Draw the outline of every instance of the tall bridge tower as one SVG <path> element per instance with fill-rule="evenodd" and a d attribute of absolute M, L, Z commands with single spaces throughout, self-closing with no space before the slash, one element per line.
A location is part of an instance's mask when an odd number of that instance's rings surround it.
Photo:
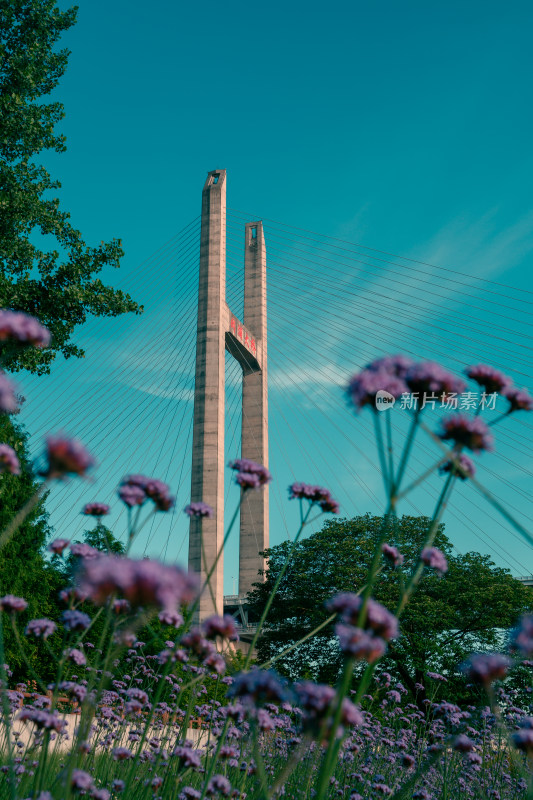
<path fill-rule="evenodd" d="M 189 568 L 199 574 L 203 582 L 211 570 L 224 539 L 224 476 L 226 467 L 224 450 L 225 408 L 225 351 L 237 360 L 242 369 L 242 433 L 241 456 L 268 466 L 267 331 L 266 304 L 266 251 L 261 221 L 246 223 L 244 230 L 244 317 L 241 321 L 226 304 L 226 170 L 215 170 L 209 173 L 202 192 L 202 202 L 193 434 L 191 502 L 203 501 L 214 509 L 213 519 L 191 517 L 189 544 Z M 246 595 L 258 577 L 258 570 L 264 568 L 264 560 L 258 553 L 268 547 L 269 537 L 268 487 L 260 491 L 251 490 L 245 493 L 240 513 L 239 597 Z M 223 552 L 210 579 L 210 588 L 203 593 L 197 612 L 199 620 L 223 611 Z"/>

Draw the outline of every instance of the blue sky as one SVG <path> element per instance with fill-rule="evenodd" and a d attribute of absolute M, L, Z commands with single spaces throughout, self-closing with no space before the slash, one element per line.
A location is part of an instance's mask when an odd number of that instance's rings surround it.
<path fill-rule="evenodd" d="M 37 453 L 42 433 L 64 427 L 94 443 L 103 472 L 94 485 L 58 490 L 49 502 L 53 520 L 62 535 L 80 525 L 73 508 L 108 487 L 112 492 L 121 471 L 160 470 L 181 484 L 179 506 L 186 504 L 187 423 L 172 437 L 190 399 L 190 362 L 179 360 L 191 342 L 191 315 L 183 331 L 176 328 L 176 314 L 193 314 L 194 265 L 181 277 L 171 247 L 142 269 L 138 267 L 199 214 L 201 189 L 208 169 L 228 169 L 228 205 L 265 219 L 266 248 L 271 259 L 272 466 L 278 469 L 279 496 L 272 493 L 272 542 L 280 541 L 294 522 L 294 510 L 286 507 L 284 486 L 292 476 L 329 483 L 348 513 L 380 510 L 344 468 L 346 464 L 379 495 L 379 476 L 357 448 L 368 454 L 371 436 L 362 447 L 357 429 L 350 444 L 338 433 L 348 425 L 341 388 L 352 370 L 384 352 L 405 350 L 461 370 L 470 359 L 459 352 L 462 321 L 472 314 L 462 344 L 472 349 L 472 360 L 498 360 L 521 385 L 529 385 L 527 295 L 471 280 L 472 276 L 532 291 L 533 248 L 531 59 L 530 34 L 533 12 L 529 3 L 434 2 L 332 3 L 326 11 L 301 3 L 233 4 L 81 0 L 77 25 L 63 37 L 73 55 L 55 96 L 64 103 L 68 153 L 45 157 L 52 175 L 62 181 L 61 200 L 88 243 L 121 236 L 126 254 L 121 272 L 105 275 L 114 285 L 129 288 L 147 308 L 144 318 L 91 322 L 78 338 L 88 346 L 86 361 L 59 363 L 51 378 L 20 377 L 29 399 L 24 414 Z M 456 292 L 459 283 L 441 288 L 442 271 L 427 266 L 420 272 L 383 263 L 380 274 L 349 261 L 354 303 L 325 290 L 340 279 L 329 261 L 321 261 L 313 278 L 295 272 L 305 235 L 271 224 L 269 241 L 268 219 L 455 270 L 447 275 L 485 290 L 469 298 Z M 533 558 L 476 496 L 477 511 L 464 486 L 446 529 L 460 550 L 480 549 L 517 573 L 533 572 Z M 530 510 L 531 428 L 508 420 L 509 440 L 483 462 L 492 471 L 480 476 L 527 520 Z M 187 526 L 163 523 L 139 544 L 139 552 L 184 558 Z M 343 327 L 344 352 L 335 349 L 331 329 L 320 330 L 319 344 L 311 339 L 317 308 L 353 321 L 354 339 Z M 379 338 L 375 334 L 372 307 L 378 292 L 396 297 L 398 268 L 412 289 L 410 317 L 383 298 Z M 283 456 L 288 424 L 306 449 L 293 448 L 291 465 Z M 292 349 L 285 349 L 285 327 L 291 314 L 297 328 Z M 226 572 L 226 589 L 231 592 L 236 543 L 231 544 Z M 283 304 L 296 289 L 297 274 L 302 285 L 299 307 Z M 416 496 L 419 511 L 430 513 L 431 491 Z M 493 304 L 499 292 L 510 294 L 500 319 Z M 326 431 L 332 448 L 328 461 L 318 431 Z M 233 217 L 231 233 L 238 245 L 240 218 Z M 492 538 L 480 540 L 467 515 Z M 227 273 L 237 275 L 238 250 Z M 235 371 L 228 365 L 228 382 L 237 380 Z M 333 427 L 326 430 L 317 405 Z M 445 316 L 456 334 L 446 334 Z M 228 422 L 228 445 L 235 420 Z"/>

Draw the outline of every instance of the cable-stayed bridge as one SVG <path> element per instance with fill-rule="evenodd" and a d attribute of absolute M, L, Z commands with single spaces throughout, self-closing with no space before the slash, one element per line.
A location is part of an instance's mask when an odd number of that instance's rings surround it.
<path fill-rule="evenodd" d="M 511 375 L 517 386 L 528 385 L 533 339 L 528 324 L 533 294 L 449 267 L 432 265 L 264 218 L 260 215 L 226 207 L 226 272 L 225 303 L 237 320 L 245 323 L 244 252 L 247 229 L 262 219 L 266 248 L 269 436 L 270 468 L 275 478 L 270 489 L 270 543 L 275 544 L 296 531 L 296 510 L 287 501 L 286 486 L 295 479 L 326 485 L 340 502 L 343 516 L 383 512 L 383 495 L 370 415 L 355 415 L 345 402 L 344 389 L 351 374 L 382 354 L 401 352 L 414 358 L 436 360 L 459 374 L 469 363 L 487 362 Z M 97 499 L 115 506 L 108 522 L 119 536 L 124 529 L 124 511 L 115 499 L 117 483 L 127 473 L 142 472 L 166 481 L 179 498 L 174 513 L 156 515 L 147 522 L 135 545 L 137 553 L 187 563 L 189 543 L 188 519 L 181 512 L 191 496 L 193 425 L 201 216 L 188 223 L 147 261 L 119 275 L 119 284 L 147 307 L 144 316 L 89 322 L 79 334 L 88 356 L 83 361 L 59 363 L 50 377 L 21 376 L 21 387 L 27 399 L 21 417 L 32 435 L 31 445 L 37 455 L 42 435 L 62 429 L 82 439 L 100 463 L 91 484 L 71 482 L 54 488 L 48 504 L 57 535 L 80 536 L 88 521 L 79 515 L 83 503 Z M 478 549 L 519 575 L 533 572 L 533 560 L 516 532 L 468 485 L 459 487 L 446 518 L 447 532 L 458 550 Z M 531 518 L 531 499 L 527 482 L 532 474 L 530 447 L 533 424 L 526 414 L 518 415 L 496 430 L 496 452 L 477 458 L 480 478 L 524 524 Z M 242 362 L 228 357 L 225 361 L 225 462 L 240 455 L 242 430 Z M 437 476 L 407 498 L 401 511 L 410 514 L 430 514 L 440 487 Z M 238 599 L 238 526 L 226 549 L 225 594 Z M 430 440 L 419 439 L 408 477 L 416 477 L 436 456 Z M 227 473 L 223 490 L 227 522 L 240 494 Z M 400 419 L 394 434 L 400 446 L 406 431 Z"/>

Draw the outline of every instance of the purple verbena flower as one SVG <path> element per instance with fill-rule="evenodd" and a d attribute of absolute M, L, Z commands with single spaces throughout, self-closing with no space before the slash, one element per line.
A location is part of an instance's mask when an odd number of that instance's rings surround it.
<path fill-rule="evenodd" d="M 338 513 L 339 509 L 339 504 L 333 499 L 329 490 L 323 487 L 303 483 L 299 482 L 295 482 L 289 486 L 289 499 L 303 499 L 307 500 L 313 505 L 318 504 L 323 512 L 327 512 Z"/>
<path fill-rule="evenodd" d="M 525 389 L 519 389 L 515 387 L 511 387 L 503 391 L 503 393 L 509 403 L 509 408 L 507 413 L 511 413 L 518 410 L 522 410 L 529 411 L 533 410 L 533 399 Z"/>
<path fill-rule="evenodd" d="M 382 551 L 385 558 L 391 562 L 394 566 L 398 566 L 402 564 L 404 560 L 404 556 L 399 551 L 397 548 L 386 543 L 382 544 Z"/>
<path fill-rule="evenodd" d="M 236 481 L 243 489 L 253 488 L 257 489 L 265 487 L 273 479 L 267 467 L 246 458 L 240 458 L 229 462 L 229 467 L 233 470 L 237 472 Z"/>
<path fill-rule="evenodd" d="M 382 605 L 371 598 L 367 601 L 364 628 L 372 630 L 374 634 L 388 641 L 398 636 L 398 619 Z M 327 606 L 328 610 L 338 612 L 343 620 L 351 625 L 358 625 L 360 613 L 363 603 L 363 598 L 353 593 L 346 592 L 338 594 L 328 601 Z"/>
<path fill-rule="evenodd" d="M 347 391 L 349 399 L 358 411 L 368 404 L 375 412 L 376 393 L 383 390 L 397 399 L 404 393 L 408 391 L 407 386 L 402 378 L 390 373 L 384 369 L 378 370 L 370 369 L 366 369 L 353 376 L 349 383 Z"/>
<path fill-rule="evenodd" d="M 56 731 L 58 733 L 62 733 L 66 727 L 66 721 L 60 717 L 56 711 L 50 712 L 46 710 L 33 707 L 24 707 L 18 716 L 19 720 L 33 722 L 36 727 L 44 729 Z"/>
<path fill-rule="evenodd" d="M 85 613 L 78 610 L 67 610 L 62 613 L 61 618 L 65 628 L 70 631 L 82 631 L 87 629 L 91 623 L 90 617 Z"/>
<path fill-rule="evenodd" d="M 224 775 L 216 774 L 210 779 L 205 793 L 208 795 L 220 794 L 227 797 L 231 792 L 232 787 L 230 782 Z"/>
<path fill-rule="evenodd" d="M 17 597 L 10 594 L 0 598 L 0 609 L 8 613 L 12 613 L 16 612 L 19 613 L 25 610 L 28 604 L 27 601 L 22 598 Z"/>
<path fill-rule="evenodd" d="M 49 544 L 47 549 L 52 552 L 58 555 L 61 555 L 65 549 L 70 545 L 70 541 L 62 538 L 59 538 L 54 540 Z"/>
<path fill-rule="evenodd" d="M 425 565 L 435 569 L 443 575 L 448 570 L 448 564 L 445 556 L 440 550 L 434 547 L 427 547 L 422 550 L 420 558 Z"/>
<path fill-rule="evenodd" d="M 98 559 L 84 560 L 79 577 L 79 586 L 95 604 L 103 604 L 111 594 L 118 592 L 124 596 L 133 607 L 142 606 L 157 606 L 161 609 L 175 610 L 182 604 L 187 604 L 194 599 L 197 588 L 197 577 L 176 566 L 167 566 L 155 561 L 146 559 L 138 560 L 115 556 L 101 555 Z"/>
<path fill-rule="evenodd" d="M 111 796 L 110 791 L 104 788 L 97 788 L 93 787 L 91 791 L 91 797 L 95 800 L 109 800 Z"/>
<path fill-rule="evenodd" d="M 89 454 L 82 443 L 78 439 L 73 439 L 60 435 L 47 437 L 46 442 L 47 469 L 41 474 L 50 479 L 61 479 L 68 475 L 73 474 L 84 477 L 89 469 L 94 466 L 94 460 Z"/>
<path fill-rule="evenodd" d="M 25 630 L 26 635 L 32 635 L 38 638 L 46 639 L 53 634 L 57 627 L 56 623 L 51 620 L 44 618 L 40 619 L 34 619 L 29 622 Z"/>
<path fill-rule="evenodd" d="M 449 460 L 445 462 L 439 467 L 439 471 L 442 475 L 453 471 L 461 480 L 465 480 L 469 477 L 473 477 L 476 471 L 475 466 L 471 459 L 463 453 L 458 454 L 455 461 Z"/>
<path fill-rule="evenodd" d="M 118 615 L 119 614 L 127 613 L 130 611 L 131 607 L 128 601 L 124 599 L 115 599 L 112 604 L 113 611 Z"/>
<path fill-rule="evenodd" d="M 254 667 L 250 671 L 245 673 L 241 672 L 234 677 L 234 681 L 228 690 L 227 695 L 229 698 L 238 697 L 245 701 L 255 703 L 256 705 L 273 702 L 284 702 L 290 700 L 291 695 L 287 688 L 287 684 L 277 673 L 272 670 L 262 670 Z"/>
<path fill-rule="evenodd" d="M 442 429 L 439 437 L 444 440 L 451 440 L 457 445 L 466 447 L 474 452 L 479 452 L 483 450 L 493 450 L 493 436 L 485 422 L 479 417 L 471 417 L 461 414 L 457 414 L 442 420 Z"/>
<path fill-rule="evenodd" d="M 239 639 L 237 632 L 234 618 L 230 614 L 226 614 L 222 617 L 218 615 L 213 615 L 207 618 L 202 624 L 202 626 L 205 637 L 209 639 L 219 637 L 226 638 L 231 641 L 236 641 Z"/>
<path fill-rule="evenodd" d="M 0 444 L 0 474 L 6 472 L 15 475 L 20 475 L 20 462 L 14 449 L 6 444 Z"/>
<path fill-rule="evenodd" d="M 70 648 L 65 654 L 68 659 L 78 666 L 84 666 L 86 663 L 86 658 L 84 654 L 81 650 L 74 648 Z"/>
<path fill-rule="evenodd" d="M 15 394 L 16 387 L 6 376 L 1 370 L 0 373 L 0 412 L 6 413 L 8 414 L 16 412 L 18 408 L 18 403 Z"/>
<path fill-rule="evenodd" d="M 131 507 L 142 504 L 147 498 L 152 500 L 157 510 L 166 511 L 170 510 L 175 504 L 175 498 L 170 495 L 168 485 L 159 480 L 136 474 L 137 475 L 130 475 L 124 478 L 119 489 L 119 496 L 125 504 Z"/>
<path fill-rule="evenodd" d="M 158 617 L 161 622 L 166 625 L 170 625 L 178 629 L 184 623 L 184 619 L 181 613 L 176 610 L 165 609 L 159 612 Z"/>
<path fill-rule="evenodd" d="M 414 364 L 406 373 L 405 380 L 410 391 L 421 396 L 424 394 L 449 395 L 463 392 L 465 388 L 465 382 L 446 370 L 440 364 L 429 361 Z"/>
<path fill-rule="evenodd" d="M 511 635 L 510 647 L 513 651 L 518 650 L 524 656 L 533 656 L 533 614 L 525 614 L 520 618 L 516 627 L 512 630 Z"/>
<path fill-rule="evenodd" d="M 340 649 L 347 656 L 353 657 L 358 660 L 365 660 L 371 664 L 380 659 L 386 651 L 386 642 L 380 637 L 374 635 L 354 626 L 340 623 L 335 626 L 335 632 L 338 636 Z"/>
<path fill-rule="evenodd" d="M 129 759 L 133 757 L 133 752 L 128 748 L 120 746 L 122 747 L 117 747 L 112 750 L 112 756 L 115 761 L 124 761 Z"/>
<path fill-rule="evenodd" d="M 40 348 L 48 346 L 50 342 L 50 332 L 34 317 L 23 312 L 4 309 L 0 309 L 0 341 L 7 341 L 32 345 Z"/>
<path fill-rule="evenodd" d="M 83 507 L 82 514 L 92 516 L 101 517 L 110 513 L 110 506 L 106 504 L 97 502 L 93 502 L 87 504 Z"/>
<path fill-rule="evenodd" d="M 185 768 L 192 768 L 198 770 L 200 770 L 202 766 L 200 755 L 200 753 L 190 747 L 179 745 L 173 751 L 171 755 L 178 759 Z"/>
<path fill-rule="evenodd" d="M 60 691 L 64 691 L 72 697 L 76 699 L 80 703 L 84 701 L 87 695 L 87 688 L 80 684 L 73 681 L 61 681 L 58 687 Z"/>
<path fill-rule="evenodd" d="M 512 738 L 516 748 L 524 752 L 529 755 L 533 755 L 533 718 L 527 718 L 522 721 L 520 728 L 512 736 Z"/>
<path fill-rule="evenodd" d="M 510 378 L 489 365 L 483 364 L 471 365 L 465 370 L 465 374 L 484 388 L 487 394 L 500 393 L 511 387 L 512 381 Z"/>
<path fill-rule="evenodd" d="M 118 491 L 119 497 L 129 508 L 142 505 L 145 501 L 147 497 L 143 489 L 137 486 L 132 486 L 127 484 L 120 487 Z"/>
<path fill-rule="evenodd" d="M 312 683 L 309 680 L 295 684 L 295 688 L 298 704 L 303 714 L 302 719 L 303 727 L 313 735 L 322 735 L 322 739 L 326 739 L 332 727 L 335 706 L 338 701 L 336 691 L 330 686 Z M 352 726 L 363 724 L 362 714 L 356 706 L 345 698 L 342 702 L 340 724 Z M 341 728 L 335 735 L 342 732 Z"/>
<path fill-rule="evenodd" d="M 412 367 L 414 362 L 409 358 L 400 354 L 392 356 L 386 356 L 375 360 L 368 364 L 365 369 L 377 372 L 386 372 L 400 378 L 404 378 L 410 367 Z"/>
<path fill-rule="evenodd" d="M 470 679 L 488 686 L 494 681 L 505 677 L 512 661 L 507 657 L 497 653 L 492 654 L 473 654 L 460 668 Z"/>
<path fill-rule="evenodd" d="M 453 747 L 455 751 L 462 752 L 471 752 L 474 747 L 474 743 L 469 737 L 464 734 L 459 734 L 455 739 L 453 743 Z"/>
<path fill-rule="evenodd" d="M 71 784 L 74 789 L 82 791 L 87 791 L 91 789 L 93 785 L 93 780 L 92 776 L 88 773 L 84 771 L 79 769 L 75 769 L 72 773 L 71 778 Z"/>
<path fill-rule="evenodd" d="M 100 555 L 100 551 L 93 547 L 85 543 L 76 542 L 70 546 L 71 553 L 75 556 L 86 559 L 96 558 Z"/>
<path fill-rule="evenodd" d="M 200 501 L 198 502 L 192 502 L 184 508 L 184 512 L 190 517 L 201 517 L 212 518 L 214 513 L 213 508 L 206 503 Z"/>

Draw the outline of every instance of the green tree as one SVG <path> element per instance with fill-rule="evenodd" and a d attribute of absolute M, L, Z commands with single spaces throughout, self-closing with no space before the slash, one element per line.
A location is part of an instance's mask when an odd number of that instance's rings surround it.
<path fill-rule="evenodd" d="M 28 603 L 28 608 L 15 620 L 21 630 L 30 619 L 45 617 L 57 620 L 61 609 L 57 594 L 63 586 L 62 575 L 45 555 L 45 547 L 51 533 L 45 508 L 45 496 L 43 496 L 0 551 L 0 596 L 11 594 L 24 598 Z M 21 466 L 21 474 L 17 476 L 6 473 L 0 475 L 0 532 L 6 528 L 16 511 L 32 498 L 39 487 L 27 451 L 27 436 L 17 421 L 0 414 L 0 442 L 8 444 L 16 450 Z M 5 659 L 14 673 L 14 678 L 20 680 L 33 677 L 33 670 L 48 680 L 52 678 L 51 666 L 46 652 L 35 642 L 22 638 L 26 657 L 23 656 L 10 622 L 4 613 L 4 637 Z"/>
<path fill-rule="evenodd" d="M 499 647 L 505 630 L 512 626 L 519 614 L 533 607 L 533 594 L 506 570 L 496 567 L 489 557 L 477 553 L 455 554 L 441 524 L 434 544 L 445 553 L 450 568 L 443 577 L 427 568 L 416 591 L 401 617 L 401 636 L 390 645 L 382 665 L 400 679 L 413 695 L 417 695 L 416 683 L 426 683 L 427 670 L 446 674 L 451 682 L 455 680 L 457 666 L 472 650 L 491 650 Z M 300 639 L 329 617 L 324 603 L 339 591 L 358 591 L 365 583 L 373 552 L 382 527 L 383 518 L 366 515 L 352 519 L 328 520 L 322 529 L 298 544 L 271 608 L 265 632 L 259 643 L 258 654 L 260 663 Z M 394 613 L 400 594 L 401 580 L 405 581 L 418 557 L 430 522 L 429 518 L 405 516 L 398 520 L 389 543 L 397 546 L 406 559 L 401 568 L 384 561 L 372 596 Z M 341 662 L 332 622 L 306 643 L 298 647 L 278 664 L 290 677 L 307 676 L 332 683 L 337 677 Z M 291 544 L 286 542 L 266 551 L 268 562 L 264 583 L 257 583 L 250 596 L 251 614 L 258 615 L 263 607 L 288 553 Z"/>
<path fill-rule="evenodd" d="M 69 213 L 62 209 L 55 193 L 61 186 L 38 161 L 38 156 L 47 149 L 65 151 L 65 137 L 56 131 L 56 125 L 64 116 L 62 103 L 42 101 L 57 85 L 67 66 L 69 50 L 55 48 L 61 34 L 75 23 L 77 8 L 60 11 L 55 0 L 0 0 L 0 306 L 25 311 L 37 317 L 53 333 L 51 346 L 43 350 L 32 348 L 3 352 L 3 366 L 11 370 L 28 369 L 38 374 L 49 373 L 50 365 L 59 351 L 66 357 L 82 357 L 85 353 L 71 340 L 75 328 L 86 320 L 87 315 L 114 316 L 129 312 L 141 313 L 142 309 L 128 294 L 104 285 L 97 275 L 105 266 L 118 267 L 122 251 L 119 239 L 92 248 L 85 244 L 79 231 L 72 226 Z"/>

